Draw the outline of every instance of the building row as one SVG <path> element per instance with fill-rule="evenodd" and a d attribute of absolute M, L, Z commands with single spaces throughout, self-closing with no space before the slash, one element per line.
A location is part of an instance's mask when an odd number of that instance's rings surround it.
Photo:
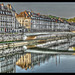
<path fill-rule="evenodd" d="M 12 6 L 10 5 L 12 4 L 7 4 L 6 7 L 3 3 L 1 4 L 0 5 L 0 33 L 4 33 L 17 32 L 38 32 L 53 31 L 68 31 L 75 30 L 75 26 L 73 25 L 72 25 L 65 20 L 62 21 L 58 19 L 48 17 L 48 16 L 38 13 L 36 13 L 32 11 L 28 11 L 26 10 L 18 14 L 16 12 Z"/>
<path fill-rule="evenodd" d="M 71 26 L 65 19 L 63 22 L 57 19 L 52 18 L 54 19 L 52 19 L 47 16 L 39 14 L 40 13 L 35 13 L 32 11 L 28 11 L 24 10 L 26 11 L 19 13 L 21 14 L 16 14 L 16 18 L 19 23 L 20 24 L 16 26 L 18 27 L 19 25 L 19 28 L 24 28 L 25 30 L 25 31 L 29 32 L 27 31 L 32 32 L 39 32 L 44 31 L 42 32 L 47 31 L 70 31 L 70 26 Z M 73 26 L 73 28 L 74 28 L 74 27 Z"/>
<path fill-rule="evenodd" d="M 15 28 L 15 23 L 16 25 L 15 20 L 15 11 L 13 7 L 9 4 L 6 5 L 8 6 L 4 6 L 3 2 L 1 5 L 0 3 L 0 33 L 8 32 L 12 32 Z"/>
<path fill-rule="evenodd" d="M 39 13 L 36 13 L 32 11 L 27 11 L 26 9 L 24 12 L 22 12 L 19 14 L 16 13 L 15 17 L 16 16 L 17 24 L 16 25 L 18 25 L 16 27 L 21 28 L 21 30 L 20 31 L 24 31 L 24 32 L 46 32 L 46 31 L 72 31 L 72 30 L 75 30 L 75 26 L 71 24 L 65 20 L 61 21 L 61 19 L 49 18 L 48 16 L 45 15 L 43 15 Z M 22 28 L 24 28 L 22 29 Z M 23 30 L 24 29 L 24 30 Z"/>

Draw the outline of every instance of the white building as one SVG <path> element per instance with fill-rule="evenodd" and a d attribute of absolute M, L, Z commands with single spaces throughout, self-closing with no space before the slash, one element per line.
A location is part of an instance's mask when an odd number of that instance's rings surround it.
<path fill-rule="evenodd" d="M 11 5 L 9 4 L 6 5 L 8 6 L 4 6 L 3 2 L 1 5 L 0 3 L 0 33 L 11 32 L 15 29 L 15 11 Z"/>
<path fill-rule="evenodd" d="M 38 13 L 33 13 L 32 17 L 31 18 L 31 29 L 33 32 L 37 32 L 41 31 L 45 32 L 46 31 L 69 31 L 69 23 L 66 21 L 61 22 L 61 21 L 56 19 L 52 19 L 44 15 L 38 15 Z"/>
<path fill-rule="evenodd" d="M 16 60 L 15 56 L 7 56 L 5 57 L 1 57 L 0 60 L 0 73 L 16 73 Z"/>

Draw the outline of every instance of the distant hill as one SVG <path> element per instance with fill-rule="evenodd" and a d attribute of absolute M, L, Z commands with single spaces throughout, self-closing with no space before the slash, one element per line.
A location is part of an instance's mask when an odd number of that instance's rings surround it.
<path fill-rule="evenodd" d="M 75 23 L 75 16 L 74 18 L 66 19 L 68 18 L 63 18 L 51 15 L 48 15 L 48 17 L 54 19 L 52 18 L 57 19 L 63 22 L 63 20 L 65 20 L 70 23 Z"/>
<path fill-rule="evenodd" d="M 57 19 L 63 22 L 63 20 L 67 20 L 65 21 L 69 20 L 67 18 L 63 18 L 51 15 L 48 15 L 48 17 L 54 19 L 52 18 Z"/>
<path fill-rule="evenodd" d="M 71 18 L 66 21 L 70 22 L 74 22 L 75 24 L 75 17 L 73 18 Z"/>
<path fill-rule="evenodd" d="M 61 18 L 56 16 L 51 15 L 47 15 L 51 18 L 59 19 Z M 62 18 L 60 19 L 66 20 L 68 20 L 66 18 Z"/>

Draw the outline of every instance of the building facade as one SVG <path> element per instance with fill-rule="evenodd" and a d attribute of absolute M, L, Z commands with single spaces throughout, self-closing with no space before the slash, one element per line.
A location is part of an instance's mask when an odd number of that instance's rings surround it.
<path fill-rule="evenodd" d="M 16 17 L 16 29 L 20 32 L 23 32 L 21 31 L 26 32 L 30 32 L 31 26 L 31 16 L 30 14 L 29 16 L 30 12 L 25 10 L 26 11 L 22 12 L 19 14 L 16 13 L 15 15 Z M 20 31 L 19 30 L 20 28 Z"/>
<path fill-rule="evenodd" d="M 0 5 L 0 33 L 4 33 L 19 32 L 40 32 L 55 31 L 66 31 L 75 30 L 75 26 L 70 25 L 66 20 L 61 20 L 61 18 L 57 19 L 55 18 L 51 18 L 47 15 L 39 14 L 41 13 L 36 13 L 32 11 L 29 11 L 25 10 L 26 11 L 19 13 L 21 14 L 17 14 L 13 7 L 12 8 L 11 4 L 7 4 L 6 7 L 3 3 L 1 4 Z"/>
<path fill-rule="evenodd" d="M 19 30 L 20 29 L 19 33 L 20 32 L 43 32 L 56 31 L 70 31 L 70 27 L 72 29 L 71 25 L 65 20 L 60 19 L 62 18 L 57 19 L 55 18 L 51 18 L 46 15 L 41 15 L 43 14 L 32 12 L 34 11 L 30 11 L 24 10 L 26 11 L 22 12 L 19 14 L 16 13 L 15 15 L 16 17 L 16 29 Z"/>
<path fill-rule="evenodd" d="M 13 7 L 9 4 L 6 5 L 8 6 L 4 6 L 3 2 L 1 5 L 0 3 L 0 33 L 3 33 L 10 32 L 14 31 L 15 27 L 15 11 Z"/>
<path fill-rule="evenodd" d="M 37 32 L 44 31 L 42 32 L 49 31 L 69 31 L 69 23 L 68 22 L 64 20 L 63 22 L 57 19 L 52 18 L 54 19 L 47 17 L 49 16 L 38 14 L 40 13 L 34 13 L 33 11 L 31 19 L 31 31 L 33 32 Z"/>
<path fill-rule="evenodd" d="M 70 28 L 71 26 L 69 24 L 66 20 L 62 20 L 61 18 L 57 19 L 56 18 L 50 18 L 50 17 L 48 17 L 47 15 L 43 15 L 39 13 L 36 13 L 32 11 L 27 11 L 26 9 L 25 11 L 20 13 L 20 14 L 18 14 L 17 13 L 15 15 L 16 16 L 16 29 L 19 30 L 19 32 L 49 32 L 49 31 L 70 31 Z M 20 30 L 19 29 L 20 29 Z"/>
<path fill-rule="evenodd" d="M 68 24 L 71 26 L 69 27 L 71 32 L 75 32 L 75 23 L 73 22 Z"/>

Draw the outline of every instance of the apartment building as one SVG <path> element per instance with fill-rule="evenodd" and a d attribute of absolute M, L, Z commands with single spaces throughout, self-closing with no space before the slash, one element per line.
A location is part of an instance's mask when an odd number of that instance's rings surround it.
<path fill-rule="evenodd" d="M 40 13 L 34 13 L 33 11 L 31 19 L 31 30 L 32 32 L 36 32 L 43 31 L 43 32 L 48 31 L 69 31 L 69 23 L 67 21 L 63 20 L 63 21 L 53 18 L 49 18 L 48 16 L 39 14 Z"/>
<path fill-rule="evenodd" d="M 38 32 L 41 31 L 49 31 L 50 29 L 50 19 L 47 17 L 43 15 L 41 15 L 37 13 L 33 13 L 32 17 L 31 18 L 31 31 L 35 32 L 38 31 Z"/>
<path fill-rule="evenodd" d="M 3 3 L 1 4 L 0 5 L 0 33 L 4 33 L 17 32 L 40 32 L 55 31 L 69 31 L 71 29 L 72 31 L 72 28 L 75 29 L 75 27 L 73 28 L 74 27 L 70 25 L 66 20 L 62 20 L 61 18 L 58 19 L 54 18 L 50 18 L 49 16 L 38 13 L 36 13 L 32 11 L 28 11 L 26 10 L 18 14 L 16 12 L 12 6 L 10 5 L 12 4 L 7 4 L 6 7 Z"/>
<path fill-rule="evenodd" d="M 28 11 L 26 10 L 24 11 L 19 14 L 16 13 L 15 15 L 16 17 L 16 27 L 17 31 L 22 32 L 41 32 L 54 31 L 69 31 L 70 30 L 70 26 L 68 22 L 65 20 L 63 20 L 59 18 L 60 19 L 51 18 L 46 15 L 40 14 L 41 13 L 36 13 L 32 11 Z"/>
<path fill-rule="evenodd" d="M 13 7 L 12 8 L 11 4 L 7 4 L 6 7 L 3 3 L 1 4 L 0 5 L 0 33 L 4 33 L 9 32 L 7 33 L 14 31 L 15 27 L 15 11 Z"/>
<path fill-rule="evenodd" d="M 70 31 L 75 32 L 75 23 L 69 23 L 70 27 L 69 25 Z"/>
<path fill-rule="evenodd" d="M 26 11 L 22 12 L 19 14 L 16 13 L 15 15 L 16 17 L 16 29 L 20 32 L 24 31 L 25 32 L 30 32 L 31 26 L 31 15 L 30 11 L 28 11 L 24 10 Z"/>

